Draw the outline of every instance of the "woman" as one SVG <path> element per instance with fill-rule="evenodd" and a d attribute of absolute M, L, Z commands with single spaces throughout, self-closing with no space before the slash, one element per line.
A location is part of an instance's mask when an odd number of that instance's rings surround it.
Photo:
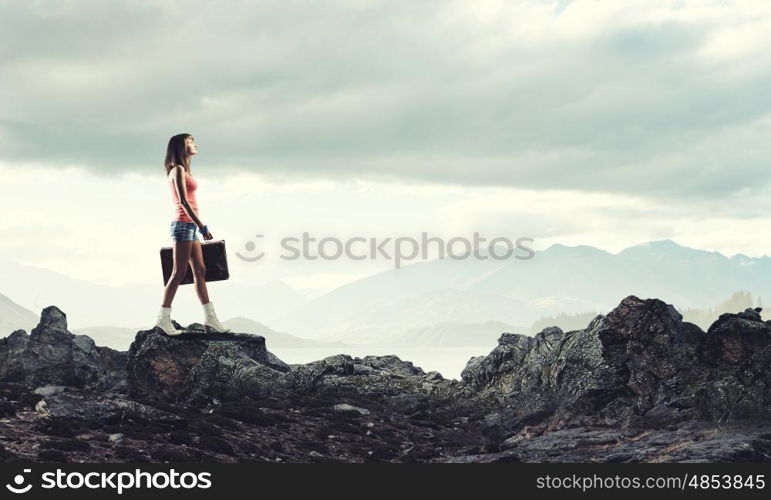
<path fill-rule="evenodd" d="M 204 327 L 206 332 L 228 332 L 218 320 L 212 304 L 209 300 L 205 278 L 205 267 L 201 245 L 196 233 L 197 228 L 206 240 L 213 239 L 212 234 L 199 218 L 195 194 L 197 183 L 190 173 L 190 165 L 192 156 L 198 153 L 193 136 L 185 133 L 176 135 L 169 140 L 164 165 L 176 210 L 175 217 L 170 226 L 170 233 L 174 242 L 172 272 L 163 292 L 162 304 L 156 325 L 168 335 L 177 335 L 183 333 L 171 323 L 171 304 L 178 287 L 186 274 L 189 260 L 193 273 L 196 292 L 204 310 Z"/>

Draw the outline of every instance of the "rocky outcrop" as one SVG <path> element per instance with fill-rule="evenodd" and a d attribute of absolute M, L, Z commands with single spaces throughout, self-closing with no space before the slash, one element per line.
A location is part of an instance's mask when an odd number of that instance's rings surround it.
<path fill-rule="evenodd" d="M 214 400 L 237 400 L 245 396 L 257 399 L 268 398 L 286 398 L 290 394 L 313 394 L 334 397 L 375 398 L 390 398 L 393 404 L 401 406 L 413 406 L 430 395 L 449 394 L 460 386 L 457 380 L 445 380 L 435 372 L 427 374 L 409 362 L 402 361 L 396 356 L 367 356 L 359 358 L 343 354 L 331 356 L 311 363 L 287 365 L 266 349 L 264 336 L 239 333 L 216 334 L 188 333 L 175 337 L 170 337 L 156 329 L 139 332 L 128 353 L 127 366 L 129 391 L 132 397 L 197 405 L 206 404 Z"/>
<path fill-rule="evenodd" d="M 195 402 L 210 397 L 233 399 L 246 395 L 260 398 L 281 393 L 284 389 L 281 375 L 289 370 L 289 366 L 270 353 L 266 348 L 264 336 L 234 333 L 222 334 L 187 333 L 170 338 L 158 329 L 139 332 L 130 347 L 127 359 L 128 382 L 130 394 L 135 397 L 160 400 Z"/>
<path fill-rule="evenodd" d="M 503 408 L 514 409 L 518 418 L 549 419 L 553 428 L 564 427 L 590 417 L 596 422 L 614 426 L 655 426 L 692 420 L 720 422 L 737 421 L 768 421 L 771 416 L 771 327 L 762 321 L 758 310 L 749 309 L 739 314 L 723 314 L 706 333 L 694 325 L 683 321 L 681 315 L 670 305 L 655 299 L 643 300 L 630 295 L 606 316 L 598 316 L 583 330 L 564 332 L 557 328 L 547 328 L 533 337 L 505 333 L 499 340 L 499 344 L 487 357 L 472 359 L 462 374 L 462 381 L 478 391 L 479 397 L 494 401 Z"/>
<path fill-rule="evenodd" d="M 471 359 L 458 382 L 424 370 L 395 356 L 352 356 L 340 354 L 305 364 L 286 364 L 268 351 L 264 337 L 242 333 L 206 334 L 194 323 L 180 336 L 171 338 L 158 329 L 140 331 L 127 353 L 98 347 L 87 337 L 68 333 L 65 314 L 54 306 L 45 309 L 31 335 L 19 329 L 0 342 L 0 460 L 79 461 L 356 461 L 553 462 L 771 461 L 771 323 L 763 322 L 757 309 L 720 316 L 707 332 L 684 321 L 671 304 L 629 296 L 605 316 L 596 316 L 585 329 L 565 332 L 552 326 L 532 337 L 505 332 L 491 353 Z"/>
<path fill-rule="evenodd" d="M 83 335 L 75 335 L 67 331 L 66 314 L 53 305 L 42 310 L 40 322 L 29 334 L 22 330 L 17 330 L 6 338 L 0 340 L 0 381 L 17 382 L 29 386 L 52 384 L 61 384 L 80 388 L 89 387 L 100 389 L 120 390 L 125 384 L 125 355 L 105 347 L 98 347 L 90 337 Z"/>

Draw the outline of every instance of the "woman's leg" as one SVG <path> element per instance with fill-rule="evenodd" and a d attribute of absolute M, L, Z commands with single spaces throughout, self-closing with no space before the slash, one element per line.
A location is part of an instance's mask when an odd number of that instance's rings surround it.
<path fill-rule="evenodd" d="M 173 249 L 173 266 L 171 275 L 163 292 L 162 307 L 171 307 L 172 302 L 178 287 L 184 278 L 187 271 L 188 263 L 191 254 L 193 241 L 175 241 Z"/>
<path fill-rule="evenodd" d="M 206 269 L 203 257 L 201 243 L 199 240 L 193 242 L 190 261 L 194 276 L 194 281 L 197 295 L 202 305 L 209 302 L 208 294 L 205 277 L 206 273 Z"/>

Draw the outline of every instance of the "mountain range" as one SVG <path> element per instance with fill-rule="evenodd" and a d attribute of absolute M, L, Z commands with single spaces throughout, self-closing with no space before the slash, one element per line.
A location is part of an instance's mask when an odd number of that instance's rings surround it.
<path fill-rule="evenodd" d="M 661 240 L 634 246 L 615 254 L 586 245 L 572 247 L 556 244 L 543 251 L 536 251 L 533 259 L 481 260 L 471 257 L 465 260 L 439 259 L 385 271 L 341 286 L 319 297 L 302 303 L 283 316 L 271 321 L 272 326 L 310 338 L 351 338 L 350 332 L 405 332 L 410 329 L 434 325 L 441 321 L 469 323 L 496 321 L 516 325 L 529 325 L 542 317 L 565 313 L 574 314 L 606 310 L 630 293 L 643 297 L 657 297 L 685 308 L 708 308 L 723 300 L 733 291 L 744 290 L 761 299 L 771 295 L 771 258 L 764 256 L 755 258 L 740 254 L 728 257 L 719 253 L 685 247 L 671 240 Z"/>
<path fill-rule="evenodd" d="M 69 311 L 71 324 L 78 328 L 110 325 L 108 326 L 136 329 L 152 326 L 161 303 L 163 284 L 159 273 L 159 281 L 157 285 L 130 283 L 120 286 L 110 286 L 89 282 L 67 274 L 67 269 L 52 270 L 8 261 L 0 261 L 0 292 L 27 309 L 37 311 L 51 304 L 62 304 Z M 273 280 L 263 284 L 245 285 L 232 282 L 215 282 L 210 284 L 215 303 L 221 316 L 234 317 L 241 311 L 248 312 L 249 316 L 265 320 L 283 314 L 299 304 L 303 299 L 294 289 L 280 280 Z M 179 289 L 173 304 L 175 319 L 187 323 L 203 319 L 200 305 L 190 285 L 183 285 Z"/>
<path fill-rule="evenodd" d="M 477 258 L 431 260 L 384 271 L 345 284 L 315 298 L 305 298 L 279 279 L 260 285 L 244 286 L 232 281 L 211 284 L 220 317 L 247 318 L 259 332 L 262 327 L 291 336 L 322 342 L 342 342 L 346 344 L 375 344 L 434 345 L 441 340 L 456 346 L 460 337 L 467 345 L 487 345 L 494 336 L 484 325 L 503 323 L 505 330 L 524 333 L 541 318 L 563 314 L 582 314 L 609 309 L 625 296 L 656 297 L 684 308 L 710 308 L 734 291 L 744 290 L 759 298 L 771 296 L 771 257 L 727 256 L 720 253 L 686 247 L 668 239 L 629 247 L 615 254 L 586 245 L 570 246 L 555 244 L 526 260 L 512 258 L 504 260 Z M 162 286 L 130 284 L 120 287 L 103 286 L 67 276 L 65 270 L 54 271 L 8 262 L 0 262 L 0 291 L 31 312 L 56 302 L 69 312 L 71 323 L 79 329 L 90 327 L 136 329 L 152 326 L 159 304 Z M 201 310 L 193 294 L 183 293 L 175 300 L 173 317 L 183 323 L 200 320 Z M 30 324 L 31 317 L 17 310 L 11 314 L 14 329 Z M 115 330 L 109 335 L 128 338 L 128 331 Z"/>
<path fill-rule="evenodd" d="M 339 342 L 322 342 L 305 339 L 281 332 L 277 332 L 258 322 L 242 317 L 236 317 L 223 322 L 226 327 L 232 330 L 261 336 L 269 340 L 273 346 L 280 349 L 303 348 L 328 348 L 342 347 L 346 345 Z M 31 311 L 16 303 L 4 295 L 0 293 L 0 338 L 16 330 L 22 329 L 29 332 L 38 322 L 38 317 Z M 128 327 L 104 326 L 93 326 L 71 330 L 75 335 L 86 335 L 101 345 L 119 350 L 127 350 L 136 335 L 136 330 Z"/>

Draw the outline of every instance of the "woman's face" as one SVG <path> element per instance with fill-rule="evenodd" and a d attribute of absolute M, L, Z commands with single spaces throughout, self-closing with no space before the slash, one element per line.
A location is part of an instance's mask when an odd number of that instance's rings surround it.
<path fill-rule="evenodd" d="M 187 137 L 185 140 L 185 149 L 187 154 L 191 156 L 196 155 L 197 153 L 197 147 L 195 141 L 193 137 Z"/>

